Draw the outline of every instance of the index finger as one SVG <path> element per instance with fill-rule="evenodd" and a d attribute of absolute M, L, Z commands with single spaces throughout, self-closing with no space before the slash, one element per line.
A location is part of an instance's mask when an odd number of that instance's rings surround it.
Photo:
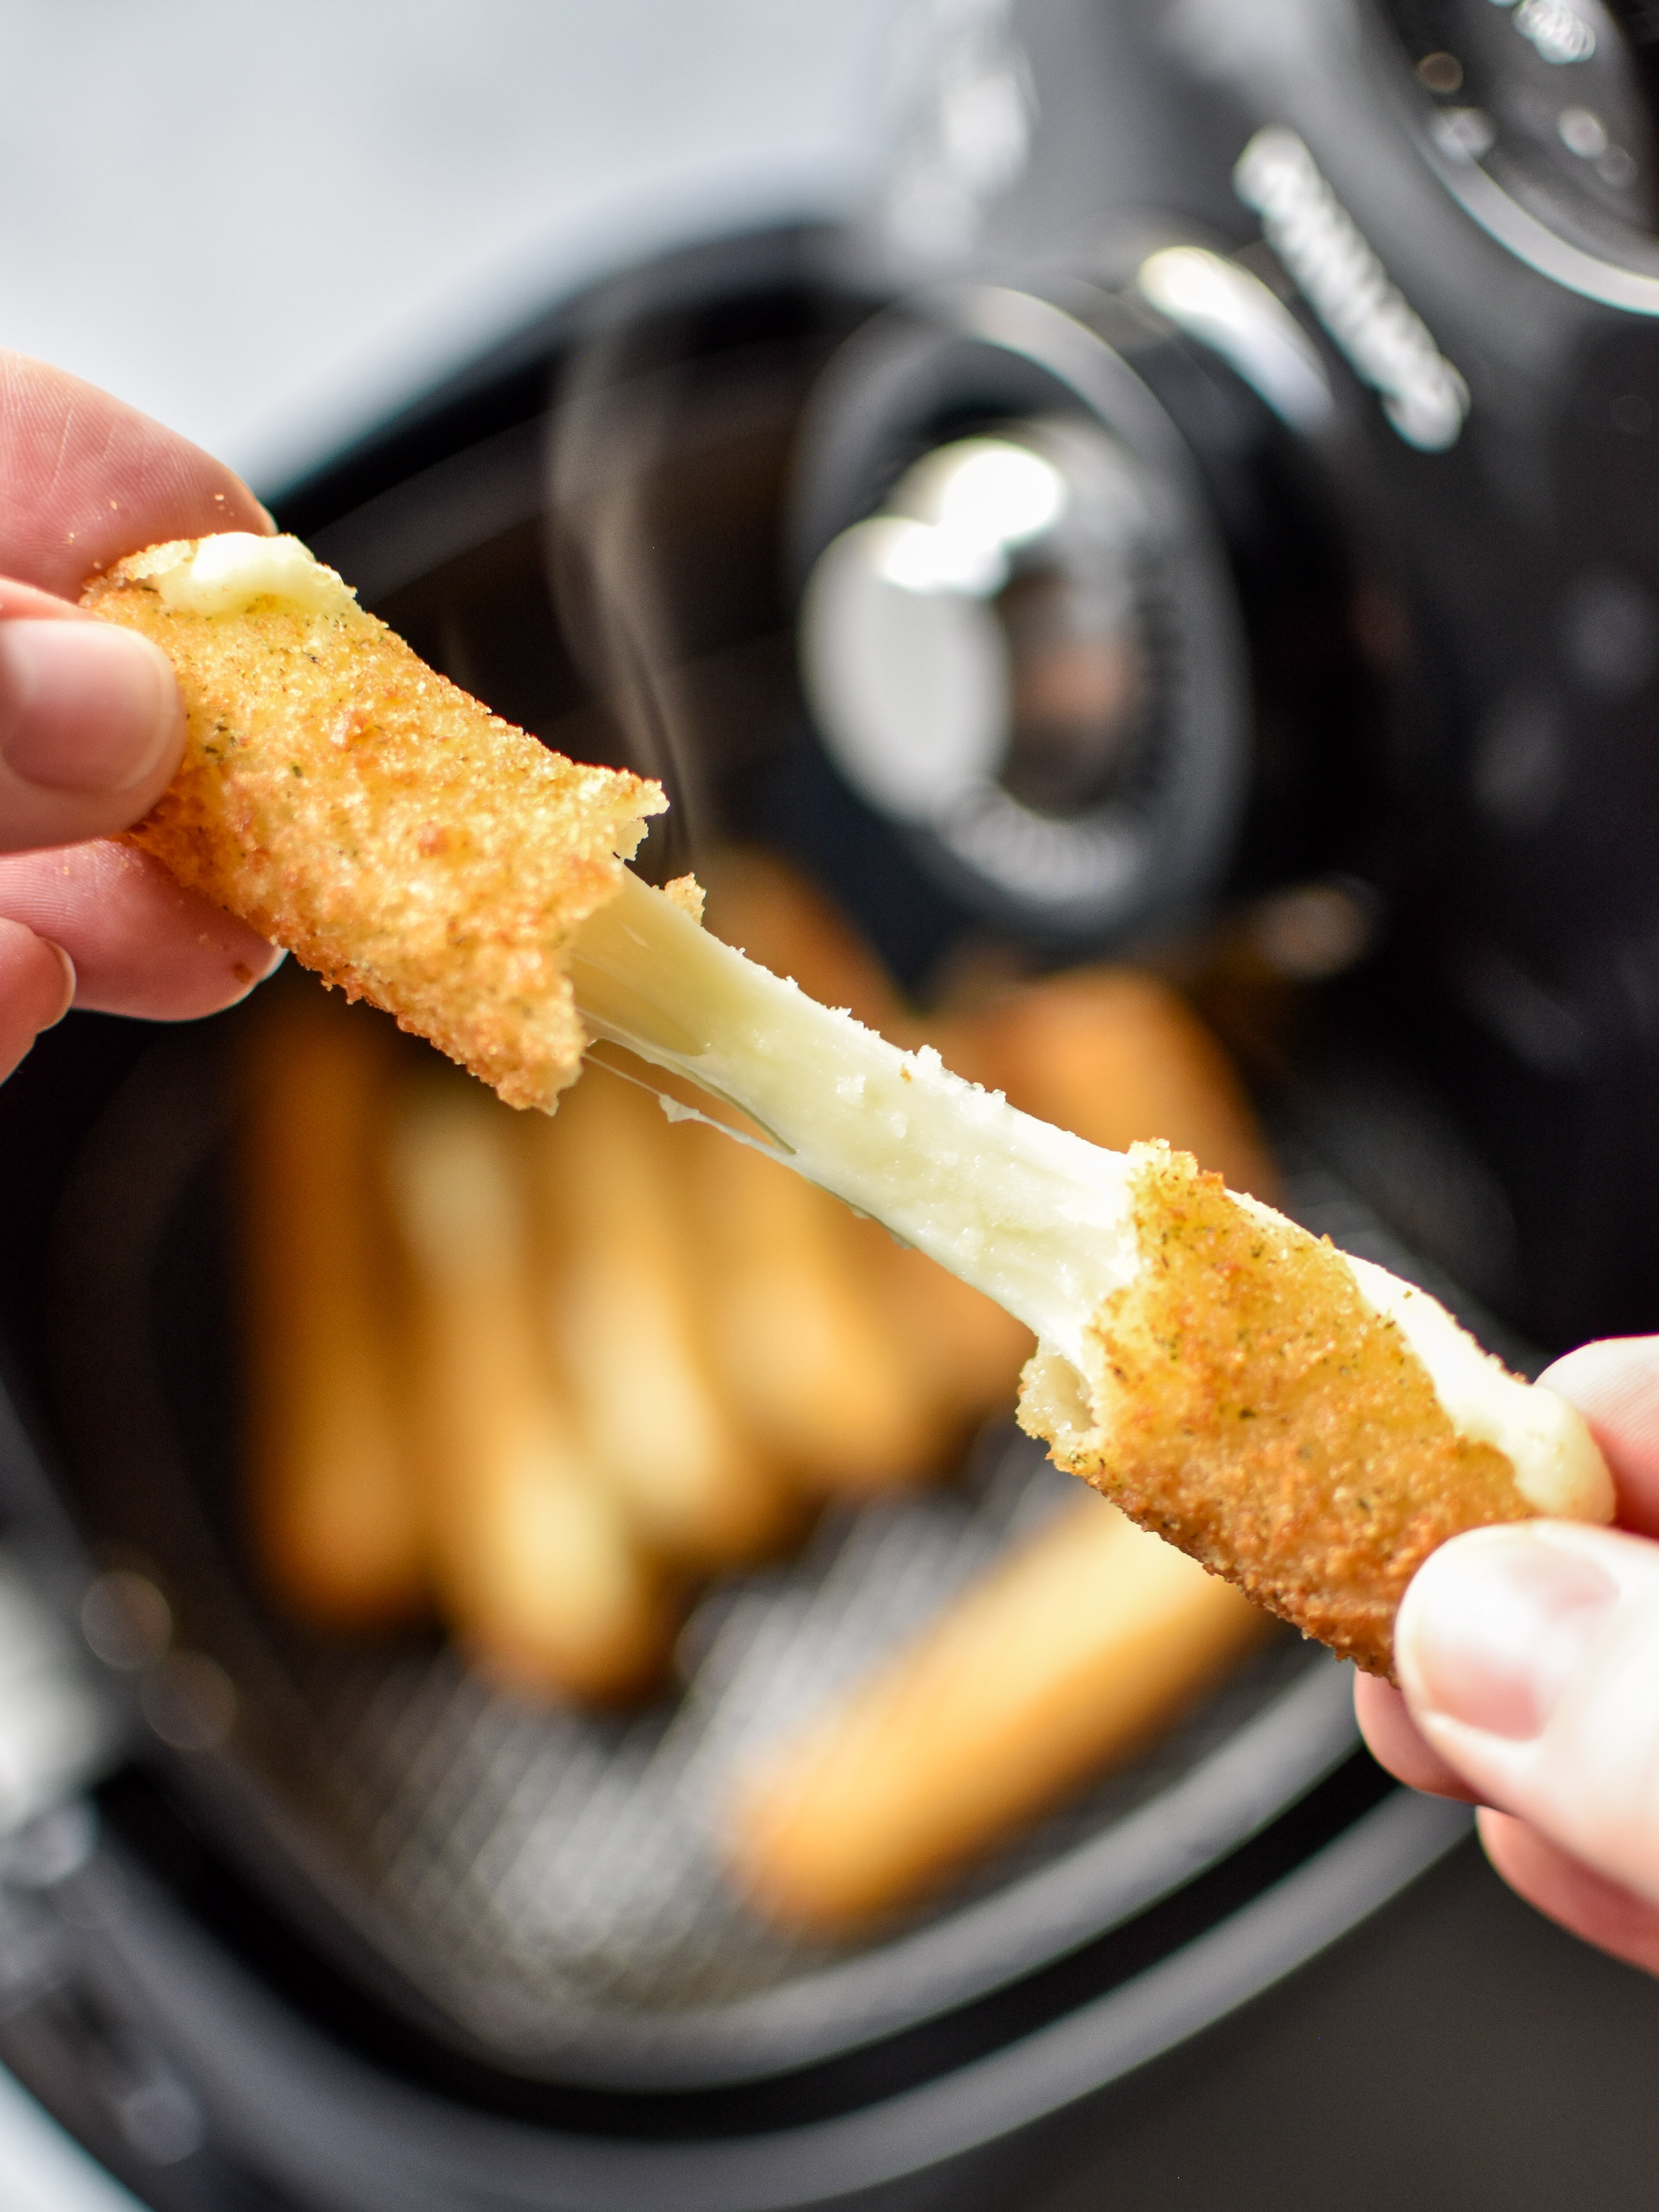
<path fill-rule="evenodd" d="M 1635 1533 L 1659 1537 L 1659 1336 L 1607 1339 L 1575 1349 L 1554 1363 L 1537 1380 L 1577 1408 L 1585 1419 L 1613 1475 L 1618 1496 L 1617 1525 Z"/>
<path fill-rule="evenodd" d="M 0 349 L 0 573 L 35 585 L 63 599 L 76 599 L 88 579 L 127 553 L 156 542 L 234 530 L 268 533 L 270 517 L 240 478 L 191 442 L 68 373 L 16 353 Z"/>

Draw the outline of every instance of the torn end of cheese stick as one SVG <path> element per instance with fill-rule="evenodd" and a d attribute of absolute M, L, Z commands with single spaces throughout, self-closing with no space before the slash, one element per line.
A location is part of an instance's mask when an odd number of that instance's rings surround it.
<path fill-rule="evenodd" d="M 1060 1460 L 1257 1600 L 1374 1672 L 1390 1673 L 1392 1618 L 1407 1583 L 1431 1549 L 1462 1528 L 1535 1515 L 1610 1520 L 1613 1482 L 1583 1420 L 1562 1399 L 1508 1374 L 1427 1294 L 1328 1246 L 1161 1145 L 1109 1152 L 1032 1118 L 946 1072 L 935 1052 L 904 1053 L 721 945 L 634 879 L 581 933 L 572 969 L 585 1017 L 598 1031 L 740 1106 L 775 1138 L 787 1164 L 878 1219 L 1028 1323 L 1040 1340 L 1024 1388 L 1023 1418 Z"/>
<path fill-rule="evenodd" d="M 925 1024 L 926 1034 L 950 1067 L 988 1088 L 1000 1089 L 1020 1110 L 1112 1150 L 1159 1134 L 1223 1174 L 1231 1188 L 1271 1198 L 1277 1181 L 1247 1101 L 1223 1052 L 1177 994 L 1156 977 L 1123 968 L 1097 967 L 1024 983 L 973 1012 L 950 1014 Z M 920 1356 L 966 1411 L 988 1412 L 1012 1405 L 1018 1374 L 1032 1350 L 1029 1332 L 989 1299 L 921 1256 L 890 1249 L 897 1329 L 916 1339 Z"/>
<path fill-rule="evenodd" d="M 408 1436 L 376 1196 L 373 1154 L 388 1075 L 390 1029 L 310 991 L 277 993 L 254 1030 L 245 1055 L 240 1170 L 249 1371 L 251 1513 L 260 1563 L 288 1604 L 320 1626 L 362 1629 L 417 1613 L 426 1597 L 424 1530 Z"/>
<path fill-rule="evenodd" d="M 389 1177 L 413 1280 L 417 1362 L 413 1387 L 425 1473 L 434 1581 L 447 1624 L 489 1672 L 518 1687 L 601 1702 L 636 1695 L 663 1670 L 673 1625 L 660 1586 L 639 1554 L 619 1503 L 586 1457 L 568 1408 L 543 1358 L 522 1226 L 526 1204 L 503 1116 L 479 1093 L 460 1085 L 432 1088 L 405 1103 L 392 1137 Z"/>
<path fill-rule="evenodd" d="M 754 1768 L 739 1788 L 728 1830 L 728 1864 L 741 1892 L 768 1918 L 821 1936 L 854 1934 L 867 1921 L 910 1903 L 1095 1775 L 1134 1753 L 1265 1635 L 1267 1618 L 1237 1591 L 1096 1499 L 1073 1504 L 957 1598 L 917 1639 Z"/>
<path fill-rule="evenodd" d="M 346 991 L 386 1008 L 518 1106 L 550 1106 L 577 1073 L 585 1041 L 564 971 L 571 932 L 617 890 L 621 864 L 665 802 L 659 787 L 623 772 L 573 764 L 494 715 L 427 665 L 293 538 L 228 535 L 149 547 L 90 582 L 82 601 L 93 613 L 147 635 L 171 658 L 189 719 L 185 761 L 167 793 L 131 836 L 177 877 Z"/>
<path fill-rule="evenodd" d="M 1236 1199 L 1186 1156 L 1157 1146 L 1134 1148 L 1128 1187 L 1141 1262 L 1133 1281 L 1103 1301 L 1086 1325 L 1080 1362 L 1041 1352 L 1027 1370 L 1019 1419 L 1066 1468 L 1087 1478 L 1140 1521 L 1370 1672 L 1390 1673 L 1392 1620 L 1407 1584 L 1428 1553 L 1465 1528 L 1540 1516 L 1610 1519 L 1613 1499 L 1608 1474 L 1581 1418 L 1561 1400 L 1508 1375 L 1426 1293 L 1338 1250 L 1257 1204 Z"/>

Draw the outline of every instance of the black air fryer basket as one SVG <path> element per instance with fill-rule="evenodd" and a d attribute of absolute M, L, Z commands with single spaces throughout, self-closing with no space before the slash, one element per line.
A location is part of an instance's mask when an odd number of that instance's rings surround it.
<path fill-rule="evenodd" d="M 1511 1362 L 1656 1317 L 1654 721 L 1659 683 L 1657 260 L 1644 167 L 1553 107 L 1589 55 L 1571 9 L 1459 1 L 975 1 L 934 9 L 911 126 L 863 234 L 769 233 L 678 256 L 562 308 L 290 492 L 279 513 L 434 665 L 565 753 L 659 775 L 674 803 L 643 859 L 663 878 L 727 838 L 771 847 L 825 889 L 918 998 L 976 961 L 1036 971 L 1110 957 L 1154 965 L 1192 995 L 1245 1072 L 1298 1218 L 1431 1287 Z M 844 1946 L 787 1939 L 755 1917 L 720 1873 L 720 1808 L 738 1764 L 862 1673 L 1066 1495 L 1032 1445 L 992 1424 L 939 1491 L 827 1513 L 799 1558 L 708 1589 L 679 1639 L 672 1694 L 622 1718 L 530 1705 L 487 1686 L 434 1634 L 349 1641 L 302 1632 L 269 1602 L 243 1527 L 232 1160 L 240 1009 L 186 1033 L 74 1016 L 1 1091 L 0 1273 L 10 1559 L 56 1625 L 57 1659 L 118 1723 L 101 1782 L 0 1844 L 0 2057 L 165 2212 L 772 2212 L 806 2205 L 1024 2207 L 1064 2114 L 1128 2112 L 1149 2067 L 1331 1945 L 1468 1832 L 1465 1812 L 1395 1792 L 1357 1746 L 1344 1670 L 1289 1634 L 1266 1646 L 1150 1748 L 917 1909 Z M 1094 675 L 1127 638 L 1144 711 L 1101 745 L 1038 715 L 988 765 L 973 718 L 928 721 L 946 772 L 925 789 L 895 775 L 867 684 L 951 637 L 1018 645 L 1006 584 L 1030 632 L 1079 644 Z M 1396 1994 L 1382 2060 L 1365 2008 L 1341 2022 L 1359 2070 L 1474 2089 L 1472 2051 L 1520 2021 L 1504 2081 L 1585 2062 L 1591 1997 L 1637 2051 L 1652 2014 L 1574 1955 L 1533 1987 L 1516 1921 L 1486 1954 L 1425 1905 L 1437 1957 L 1474 1958 L 1443 2066 L 1412 2041 L 1426 1978 Z M 1066 483 L 1073 520 L 1012 526 L 917 619 L 879 549 L 935 524 L 940 471 L 988 443 Z M 1635 116 L 1652 73 L 1642 9 L 1591 3 L 1597 70 Z M 1548 2123 L 1486 2085 L 1485 2171 Z M 1370 2143 L 1341 2166 L 1345 2202 L 1395 2201 Z M 1502 2201 L 1544 2203 L 1552 2179 L 1515 2154 Z M 1601 2112 L 1613 2057 L 1567 2102 Z M 1270 2160 L 1234 2201 L 1274 2202 Z"/>
<path fill-rule="evenodd" d="M 1447 1848 L 1462 1817 L 1392 1796 L 1356 1747 L 1345 1671 L 1288 1633 L 1246 1664 L 1150 1749 L 920 1908 L 856 1945 L 790 1940 L 757 1920 L 720 1875 L 715 1839 L 723 1784 L 742 1759 L 857 1675 L 1066 1495 L 1066 1486 L 1010 1425 L 988 1426 L 947 1489 L 830 1513 L 798 1559 L 710 1588 L 682 1635 L 675 1695 L 621 1718 L 531 1706 L 489 1687 L 434 1635 L 352 1642 L 300 1630 L 264 1595 L 241 1519 L 229 1079 L 245 1008 L 185 1033 L 79 1017 L 45 1041 L 0 1103 L 9 1139 L 46 1166 L 9 1188 L 5 1326 L 20 1431 L 10 1459 L 21 1550 L 90 1628 L 125 1713 L 132 1757 L 100 1790 L 95 1816 L 54 1814 L 34 1887 L 20 1886 L 17 2063 L 161 2203 L 195 2204 L 214 2173 L 280 2173 L 286 2203 L 621 2205 L 671 2201 L 724 2211 L 837 2199 L 950 2164 L 1134 2066 L 1274 1979 Z M 654 865 L 669 872 L 720 834 L 767 840 L 830 881 L 911 981 L 951 942 L 950 908 L 850 799 L 830 799 L 795 684 L 784 528 L 805 403 L 830 355 L 873 305 L 835 277 L 826 240 L 794 234 L 744 241 L 584 303 L 296 495 L 283 514 L 435 665 L 562 749 L 662 774 L 684 819 Z M 1292 1207 L 1311 1224 L 1408 1273 L 1425 1272 L 1287 1121 L 1283 1147 Z"/>

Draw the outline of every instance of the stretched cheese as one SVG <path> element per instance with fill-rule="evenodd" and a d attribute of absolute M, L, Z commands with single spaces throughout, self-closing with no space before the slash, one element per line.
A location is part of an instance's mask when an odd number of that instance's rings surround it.
<path fill-rule="evenodd" d="M 775 1155 L 988 1294 L 1038 1335 L 1021 1415 L 1067 1465 L 1215 1570 L 1371 1670 L 1389 1672 L 1394 1607 L 1426 1552 L 1462 1528 L 1541 1513 L 1610 1519 L 1613 1485 L 1587 1429 L 1572 1409 L 1510 1376 L 1427 1297 L 1351 1261 L 1162 1146 L 1109 1152 L 1016 1111 L 1001 1096 L 959 1081 L 929 1048 L 906 1054 L 705 935 L 690 915 L 619 867 L 663 796 L 640 779 L 562 762 L 439 678 L 296 547 L 249 538 L 152 547 L 89 585 L 83 604 L 154 637 L 175 660 L 191 722 L 181 774 L 135 836 L 174 872 L 354 994 L 369 995 L 521 1105 L 550 1106 L 575 1072 L 586 1025 L 738 1106 L 771 1135 Z"/>
<path fill-rule="evenodd" d="M 1390 1672 L 1393 1613 L 1427 1553 L 1463 1528 L 1543 1514 L 1605 1522 L 1613 1515 L 1612 1480 L 1584 1422 L 1565 1401 L 1509 1374 L 1426 1293 L 1346 1255 L 1159 1144 L 1110 1153 L 1036 1121 L 948 1072 L 933 1051 L 903 1052 L 715 942 L 661 896 L 634 878 L 580 933 L 571 967 L 580 1005 L 594 1030 L 739 1106 L 771 1134 L 777 1156 L 925 1251 L 1027 1323 L 1040 1340 L 1024 1380 L 1020 1419 L 1054 1455 L 1146 1525 L 1371 1672 Z"/>

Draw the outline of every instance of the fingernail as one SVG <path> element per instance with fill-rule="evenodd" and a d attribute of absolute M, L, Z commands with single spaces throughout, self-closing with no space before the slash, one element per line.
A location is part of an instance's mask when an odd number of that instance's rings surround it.
<path fill-rule="evenodd" d="M 43 938 L 42 941 L 57 957 L 64 972 L 64 995 L 60 1011 L 45 1027 L 54 1027 L 65 1018 L 73 1006 L 78 985 L 78 975 L 74 962 L 66 950 L 52 940 Z"/>
<path fill-rule="evenodd" d="M 0 751 L 15 775 L 30 785 L 58 791 L 119 793 L 151 781 L 181 742 L 182 712 L 172 667 L 161 650 L 146 639 L 109 624 L 71 620 L 21 619 L 0 624 Z"/>
<path fill-rule="evenodd" d="M 1598 1565 L 1554 1543 L 1541 1530 L 1513 1525 L 1465 1536 L 1432 1553 L 1409 1588 L 1396 1623 L 1395 1657 L 1401 1684 L 1413 1707 L 1501 1737 L 1525 1741 L 1540 1733 L 1569 1679 L 1595 1640 L 1617 1598 L 1617 1585 Z"/>

